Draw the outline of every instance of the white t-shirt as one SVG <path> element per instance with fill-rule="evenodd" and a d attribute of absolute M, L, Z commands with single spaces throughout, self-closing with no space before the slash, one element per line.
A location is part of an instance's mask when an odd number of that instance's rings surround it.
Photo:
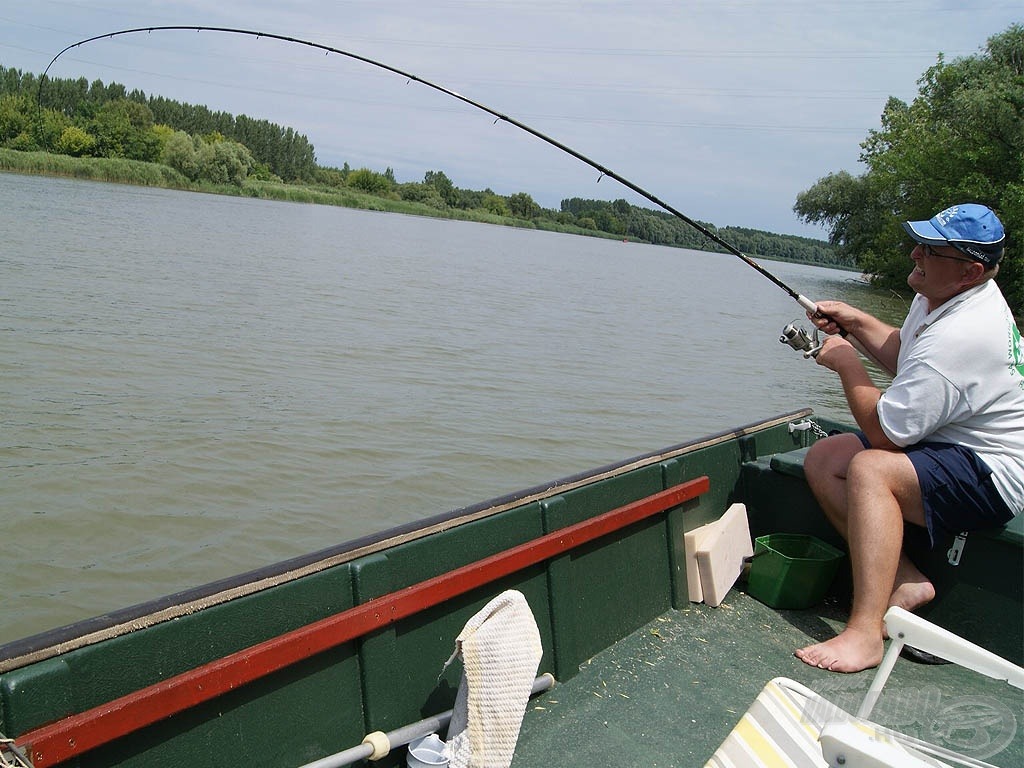
<path fill-rule="evenodd" d="M 901 343 L 894 380 L 878 402 L 877 411 L 883 431 L 894 444 L 903 447 L 922 441 L 954 443 L 973 449 L 991 470 L 996 488 L 1015 515 L 1024 509 L 1024 358 L 1021 347 L 1021 337 L 999 287 L 991 280 L 954 297 L 930 313 L 924 296 L 916 296 L 900 332 Z"/>

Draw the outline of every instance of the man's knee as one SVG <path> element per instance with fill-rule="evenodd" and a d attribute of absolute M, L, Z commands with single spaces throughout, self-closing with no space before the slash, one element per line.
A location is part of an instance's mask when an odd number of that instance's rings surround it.
<path fill-rule="evenodd" d="M 860 480 L 876 482 L 891 486 L 904 484 L 910 479 L 916 480 L 913 466 L 906 454 L 901 451 L 892 451 L 881 449 L 865 449 L 852 456 L 848 462 L 847 473 L 849 480 Z"/>
<path fill-rule="evenodd" d="M 847 480 L 849 492 L 887 493 L 896 499 L 906 520 L 920 525 L 924 525 L 924 514 L 922 504 L 920 484 L 913 463 L 903 451 L 873 450 L 866 450 L 853 458 L 849 463 Z"/>
<path fill-rule="evenodd" d="M 805 474 L 810 482 L 814 478 L 825 476 L 845 477 L 848 467 L 853 457 L 865 449 L 857 434 L 843 433 L 819 440 L 810 447 L 804 461 Z"/>
<path fill-rule="evenodd" d="M 826 438 L 811 445 L 804 459 L 804 471 L 808 479 L 820 475 L 825 465 L 829 463 L 829 458 L 831 454 L 828 443 L 831 438 Z"/>

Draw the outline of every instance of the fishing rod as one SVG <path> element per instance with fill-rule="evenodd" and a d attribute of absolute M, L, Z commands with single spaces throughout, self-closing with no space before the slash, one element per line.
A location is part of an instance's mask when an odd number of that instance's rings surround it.
<path fill-rule="evenodd" d="M 166 31 L 216 32 L 271 39 L 324 51 L 326 55 L 334 54 L 356 60 L 398 75 L 463 102 L 494 117 L 494 124 L 500 121 L 507 123 L 566 153 L 601 173 L 598 181 L 606 175 L 683 221 L 705 237 L 741 260 L 784 291 L 811 315 L 822 316 L 815 302 L 797 292 L 780 279 L 717 234 L 633 182 L 559 141 L 518 120 L 446 87 L 398 68 L 359 54 L 315 42 L 278 34 L 237 28 L 199 25 L 164 25 L 126 29 L 98 35 L 70 44 L 53 57 L 41 76 L 37 93 L 37 106 L 41 103 L 42 86 L 50 68 L 66 51 L 97 41 L 128 35 Z M 815 355 L 820 345 L 803 331 L 790 324 L 779 339 L 804 352 L 806 357 Z"/>

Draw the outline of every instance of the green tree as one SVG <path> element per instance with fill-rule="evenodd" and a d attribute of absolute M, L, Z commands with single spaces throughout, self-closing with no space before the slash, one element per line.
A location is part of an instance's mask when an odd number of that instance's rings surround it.
<path fill-rule="evenodd" d="M 27 104 L 27 97 L 13 94 L 5 94 L 0 97 L 0 145 L 5 144 L 27 130 L 29 123 Z"/>
<path fill-rule="evenodd" d="M 254 165 L 252 155 L 244 145 L 226 139 L 210 143 L 202 142 L 196 153 L 196 160 L 199 178 L 217 184 L 230 184 L 241 188 Z"/>
<path fill-rule="evenodd" d="M 397 184 L 395 188 L 400 199 L 407 201 L 423 203 L 439 210 L 445 210 L 446 204 L 434 186 L 427 184 L 414 182 Z"/>
<path fill-rule="evenodd" d="M 456 207 L 459 202 L 459 194 L 453 183 L 446 174 L 440 171 L 429 171 L 425 173 L 423 183 L 433 187 L 447 206 Z"/>
<path fill-rule="evenodd" d="M 176 170 L 191 181 L 196 181 L 199 177 L 199 165 L 197 155 L 196 140 L 183 131 L 177 131 L 165 141 L 160 160 L 164 164 Z"/>
<path fill-rule="evenodd" d="M 879 130 L 872 131 L 862 143 L 861 159 L 868 171 L 856 178 L 844 173 L 831 174 L 798 196 L 794 209 L 804 221 L 823 223 L 830 227 L 830 240 L 885 286 L 904 287 L 907 272 L 909 244 L 899 225 L 902 220 L 930 218 L 937 210 L 958 202 L 979 202 L 995 209 L 1009 232 L 1007 253 L 997 279 L 1016 314 L 1024 309 L 1024 161 L 1024 26 L 1016 24 L 989 39 L 983 52 L 947 63 L 942 56 L 918 81 L 919 93 L 910 105 L 891 97 L 884 109 Z"/>
<path fill-rule="evenodd" d="M 319 184 L 334 188 L 338 188 L 344 186 L 345 182 L 346 172 L 333 167 L 318 167 L 314 176 L 315 181 Z"/>
<path fill-rule="evenodd" d="M 482 207 L 490 213 L 500 216 L 510 216 L 510 210 L 505 198 L 487 190 L 482 197 Z"/>
<path fill-rule="evenodd" d="M 78 157 L 92 155 L 95 145 L 95 139 L 79 127 L 73 125 L 65 128 L 62 132 L 56 147 L 57 153 Z"/>
<path fill-rule="evenodd" d="M 393 182 L 387 178 L 384 174 L 372 171 L 366 168 L 360 168 L 349 173 L 346 181 L 347 185 L 371 194 L 381 196 L 385 196 L 392 190 Z"/>
<path fill-rule="evenodd" d="M 487 194 L 495 194 L 490 190 L 472 190 L 455 187 L 455 203 L 454 207 L 465 210 L 485 210 L 484 200 Z"/>
<path fill-rule="evenodd" d="M 830 174 L 798 196 L 795 209 L 804 221 L 826 226 L 830 231 L 829 242 L 838 249 L 838 260 L 851 264 L 857 263 L 872 275 L 883 276 L 885 284 L 892 284 L 906 278 L 906 260 L 902 258 L 897 262 L 885 260 L 894 252 L 900 252 L 902 230 L 892 226 L 891 207 L 877 204 L 883 193 L 876 178 L 868 174 L 856 177 L 845 171 Z"/>
<path fill-rule="evenodd" d="M 519 192 L 508 197 L 508 206 L 512 215 L 524 219 L 532 219 L 540 214 L 540 206 L 533 199 L 530 195 L 524 192 Z"/>
<path fill-rule="evenodd" d="M 158 143 L 157 153 L 157 157 L 161 156 L 167 141 L 177 132 L 172 127 L 162 124 L 154 124 L 149 130 L 156 139 Z"/>
<path fill-rule="evenodd" d="M 44 109 L 41 114 L 34 112 L 32 130 L 38 150 L 57 152 L 57 145 L 65 129 L 72 124 L 72 120 L 60 111 L 49 109 Z"/>
<path fill-rule="evenodd" d="M 148 106 L 122 98 L 112 101 L 108 101 L 100 106 L 95 115 L 88 123 L 88 132 L 95 138 L 95 151 L 97 155 L 105 157 L 119 157 L 154 162 L 159 156 L 161 143 L 158 135 L 153 132 L 153 115 Z"/>

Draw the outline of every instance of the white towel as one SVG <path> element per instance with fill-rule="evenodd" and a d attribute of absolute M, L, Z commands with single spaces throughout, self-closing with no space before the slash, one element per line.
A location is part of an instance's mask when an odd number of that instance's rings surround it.
<path fill-rule="evenodd" d="M 511 763 L 525 710 L 543 651 L 536 622 L 527 601 L 519 591 L 508 590 L 495 598 L 469 620 L 458 637 L 452 658 L 461 654 L 464 669 L 450 723 L 446 750 L 450 759 L 449 768 L 508 768 Z"/>

